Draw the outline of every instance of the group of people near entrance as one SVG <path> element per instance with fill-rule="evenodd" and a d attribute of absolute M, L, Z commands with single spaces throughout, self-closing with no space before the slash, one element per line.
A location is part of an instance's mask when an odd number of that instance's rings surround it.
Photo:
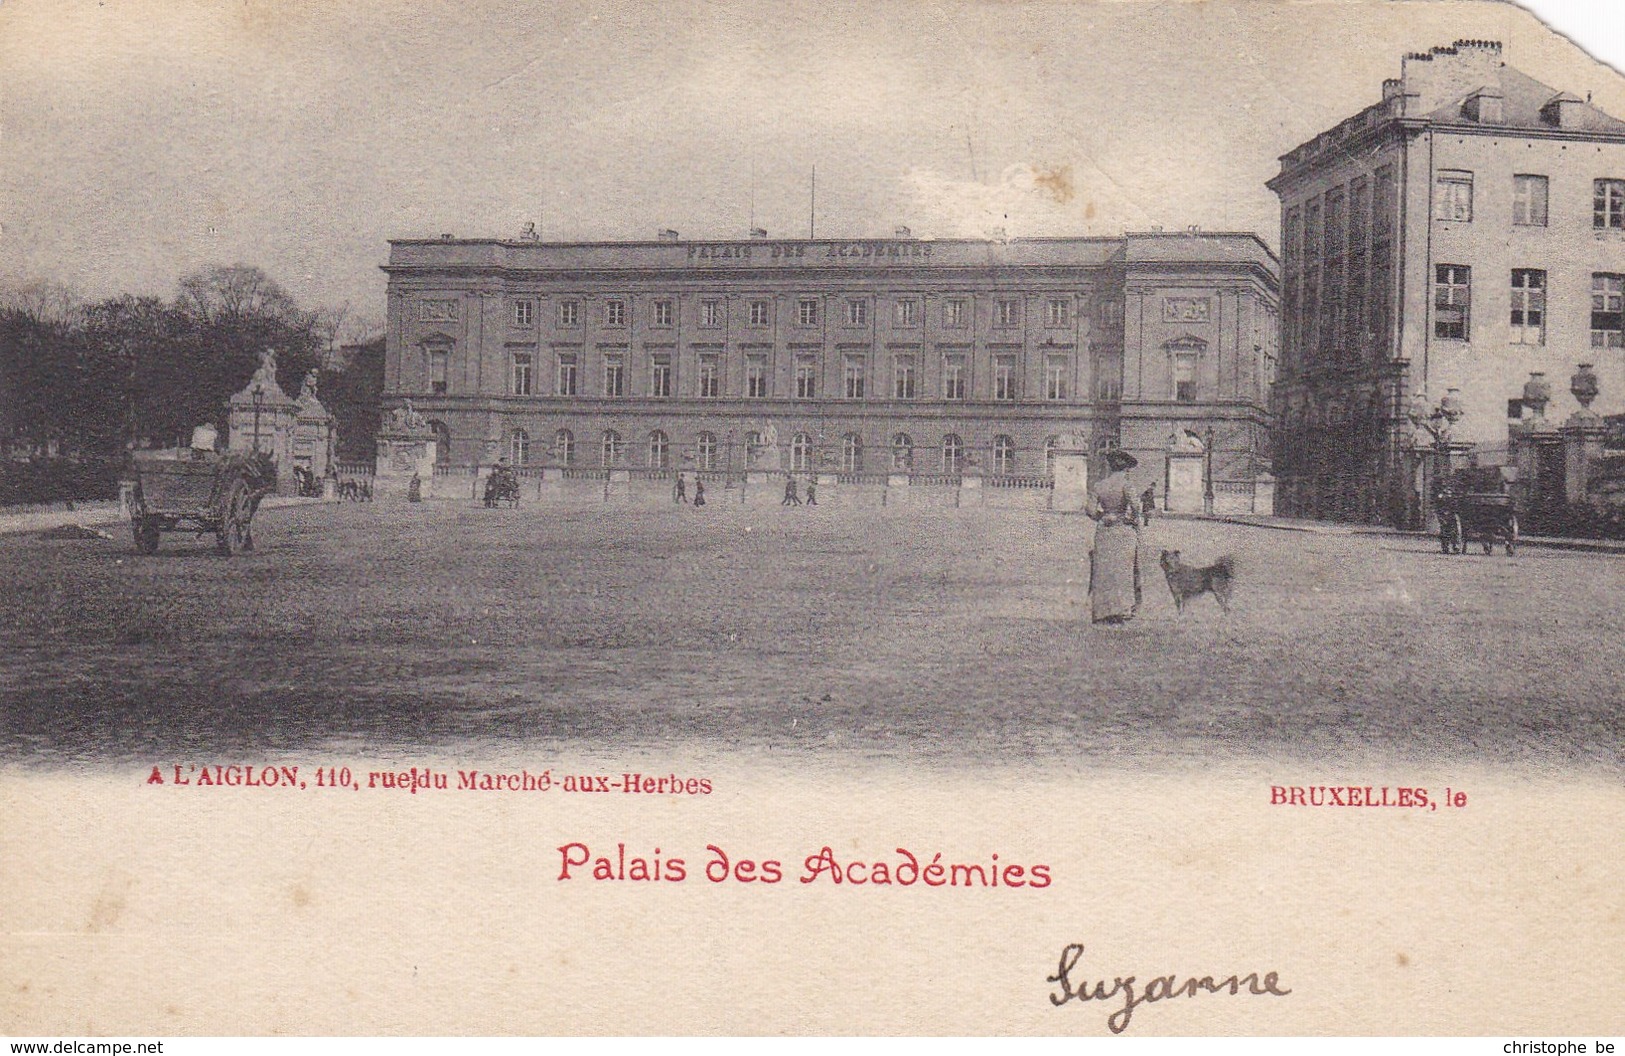
<path fill-rule="evenodd" d="M 787 475 L 784 496 L 781 502 L 781 506 L 791 505 L 796 506 L 803 505 L 803 500 L 798 494 L 796 478 L 792 475 Z M 809 478 L 805 487 L 805 504 L 811 506 L 817 506 L 816 489 L 816 482 L 815 478 Z"/>
<path fill-rule="evenodd" d="M 806 482 L 804 494 L 798 490 L 797 482 L 793 474 L 786 477 L 784 496 L 780 506 L 818 505 L 816 494 L 816 480 L 810 477 Z M 686 472 L 678 472 L 672 493 L 674 503 L 685 504 L 689 502 Z M 694 481 L 693 504 L 696 508 L 706 504 L 703 479 L 696 477 Z"/>
<path fill-rule="evenodd" d="M 686 473 L 678 472 L 675 483 L 673 498 L 676 503 L 684 504 L 688 502 Z M 696 477 L 694 483 L 693 506 L 702 508 L 706 503 L 703 479 Z"/>

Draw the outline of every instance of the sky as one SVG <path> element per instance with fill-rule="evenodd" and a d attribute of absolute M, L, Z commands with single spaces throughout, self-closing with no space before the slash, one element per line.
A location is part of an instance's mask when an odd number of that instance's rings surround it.
<path fill-rule="evenodd" d="M 1625 118 L 1625 80 L 1511 4 L 1482 0 L 717 0 L 432 3 L 424 0 L 3 0 L 0 4 L 0 282 L 57 281 L 92 299 L 126 293 L 172 296 L 180 276 L 216 264 L 257 264 L 307 306 L 348 304 L 355 315 L 381 319 L 389 238 L 515 237 L 527 221 L 555 241 L 648 239 L 665 227 L 697 240 L 744 237 L 753 224 L 778 237 L 806 237 L 814 168 L 818 237 L 878 237 L 906 224 L 916 237 L 1105 235 L 1160 226 L 1257 231 L 1275 243 L 1279 209 L 1264 184 L 1283 152 L 1375 100 L 1405 53 L 1467 37 L 1503 40 L 1510 64 Z M 1620 4 L 1526 0 L 1553 9 L 1594 47 L 1621 47 Z"/>

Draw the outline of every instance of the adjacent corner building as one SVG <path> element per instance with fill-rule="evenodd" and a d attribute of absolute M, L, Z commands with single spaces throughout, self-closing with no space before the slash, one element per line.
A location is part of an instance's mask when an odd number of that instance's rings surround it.
<path fill-rule="evenodd" d="M 1277 427 L 1278 509 L 1287 515 L 1411 525 L 1423 513 L 1423 467 L 1435 439 L 1412 421 L 1449 395 L 1462 412 L 1448 439 L 1472 444 L 1481 463 L 1504 458 L 1508 419 L 1524 413 L 1518 398 L 1531 373 L 1544 373 L 1558 392 L 1552 411 L 1560 415 L 1579 407 L 1564 389 L 1579 363 L 1593 363 L 1601 381 L 1600 413 L 1625 410 L 1625 124 L 1572 93 L 1542 83 L 1505 64 L 1497 42 L 1466 40 L 1404 57 L 1400 77 L 1382 83 L 1382 99 L 1285 154 L 1269 186 L 1280 198 L 1282 213 L 1282 360 L 1271 404 Z"/>

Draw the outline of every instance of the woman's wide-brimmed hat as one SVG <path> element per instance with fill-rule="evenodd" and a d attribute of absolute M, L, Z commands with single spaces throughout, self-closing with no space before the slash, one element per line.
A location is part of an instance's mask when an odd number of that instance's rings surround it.
<path fill-rule="evenodd" d="M 1112 471 L 1123 471 L 1135 468 L 1138 464 L 1138 460 L 1131 454 L 1120 449 L 1112 449 L 1107 451 L 1105 456 L 1107 465 Z"/>

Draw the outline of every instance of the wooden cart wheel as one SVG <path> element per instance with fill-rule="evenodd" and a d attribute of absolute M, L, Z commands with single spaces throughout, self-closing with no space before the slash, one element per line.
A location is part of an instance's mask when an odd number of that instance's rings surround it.
<path fill-rule="evenodd" d="M 1518 535 L 1518 522 L 1515 514 L 1510 515 L 1505 546 L 1505 552 L 1507 556 L 1512 556 L 1515 552 Z"/>
<path fill-rule="evenodd" d="M 1454 552 L 1461 555 L 1465 555 L 1467 551 L 1467 542 L 1465 537 L 1463 524 L 1459 514 L 1453 514 L 1452 518 L 1454 539 L 1456 548 Z"/>
<path fill-rule="evenodd" d="M 222 507 L 220 524 L 217 533 L 217 551 L 223 555 L 229 556 L 247 549 L 246 544 L 249 540 L 249 520 L 252 515 L 252 501 L 247 483 L 239 479 L 232 486 Z"/>

